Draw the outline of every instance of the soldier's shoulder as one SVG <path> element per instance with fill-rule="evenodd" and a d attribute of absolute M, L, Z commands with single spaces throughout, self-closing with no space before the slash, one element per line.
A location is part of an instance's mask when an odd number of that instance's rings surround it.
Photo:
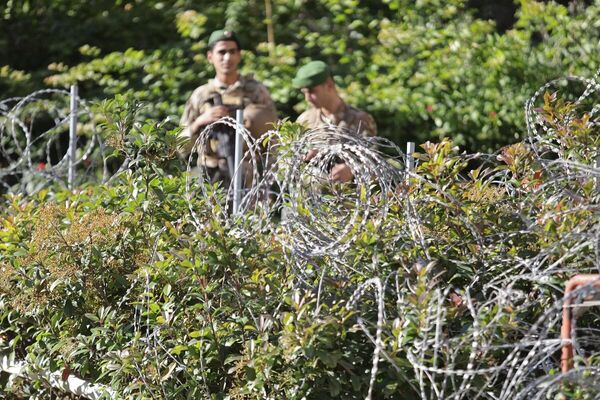
<path fill-rule="evenodd" d="M 377 129 L 375 121 L 371 114 L 365 111 L 358 108 L 349 105 L 346 114 L 347 118 L 347 122 L 351 124 L 356 126 L 360 126 L 364 136 L 377 136 Z"/>
<path fill-rule="evenodd" d="M 241 76 L 245 83 L 253 83 L 259 82 L 255 77 L 253 73 L 248 73 Z"/>
<path fill-rule="evenodd" d="M 194 102 L 202 101 L 203 100 L 210 96 L 210 95 L 214 90 L 214 85 L 212 81 L 209 81 L 209 82 L 196 88 L 192 93 L 189 98 L 189 101 Z"/>
<path fill-rule="evenodd" d="M 264 88 L 266 89 L 266 86 L 260 81 L 255 78 L 253 74 L 248 74 L 243 76 L 244 83 L 244 87 L 248 90 L 256 90 Z"/>
<path fill-rule="evenodd" d="M 372 119 L 373 117 L 367 112 L 356 107 L 349 105 L 347 105 L 348 111 L 346 111 L 354 117 L 354 118 L 361 119 Z"/>
<path fill-rule="evenodd" d="M 215 86 L 213 80 L 209 80 L 208 82 L 198 87 L 192 92 L 192 96 L 197 95 L 203 95 L 213 91 Z"/>
<path fill-rule="evenodd" d="M 319 115 L 319 111 L 317 108 L 313 107 L 309 107 L 309 108 L 300 114 L 298 118 L 303 118 L 307 119 L 308 118 L 312 118 Z"/>
<path fill-rule="evenodd" d="M 314 128 L 318 119 L 318 111 L 315 107 L 311 107 L 306 110 L 300 114 L 296 120 L 297 123 L 301 123 L 302 124 L 307 125 L 308 128 Z"/>

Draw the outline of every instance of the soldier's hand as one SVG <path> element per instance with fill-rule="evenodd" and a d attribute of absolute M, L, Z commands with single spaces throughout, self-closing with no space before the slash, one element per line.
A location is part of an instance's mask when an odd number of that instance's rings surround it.
<path fill-rule="evenodd" d="M 318 150 L 314 148 L 312 149 L 310 149 L 304 157 L 303 160 L 304 162 L 308 162 L 312 159 L 318 154 Z"/>
<path fill-rule="evenodd" d="M 336 182 L 340 182 L 345 183 L 351 181 L 353 177 L 353 173 L 348 165 L 344 163 L 345 164 L 336 164 L 332 169 L 330 175 L 330 179 Z"/>
<path fill-rule="evenodd" d="M 229 111 L 227 107 L 221 105 L 219 106 L 213 106 L 208 110 L 197 117 L 193 124 L 193 131 L 195 132 L 212 123 L 215 122 L 221 118 L 229 115 Z"/>

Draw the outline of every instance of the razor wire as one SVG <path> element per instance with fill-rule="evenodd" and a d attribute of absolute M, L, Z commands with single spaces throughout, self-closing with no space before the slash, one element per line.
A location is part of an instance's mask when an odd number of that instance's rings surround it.
<path fill-rule="evenodd" d="M 70 93 L 66 90 L 54 89 L 46 89 L 34 92 L 26 96 L 10 98 L 0 101 L 0 182 L 2 192 L 18 193 L 31 195 L 52 184 L 67 184 L 69 169 L 69 123 L 71 118 L 69 104 Z M 85 133 L 80 138 L 80 144 L 76 151 L 76 157 L 73 163 L 79 172 L 76 184 L 91 182 L 105 182 L 111 175 L 108 165 L 106 149 L 95 123 L 93 113 L 85 100 L 77 98 L 77 115 L 78 123 L 85 127 Z"/>
<path fill-rule="evenodd" d="M 600 178 L 598 166 L 593 163 L 597 149 L 590 149 L 574 161 L 552 138 L 556 133 L 536 108 L 542 95 L 561 80 L 555 80 L 541 87 L 525 104 L 529 147 L 547 178 L 537 187 L 525 188 L 515 185 L 506 170 L 485 169 L 484 183 L 509 196 L 495 206 L 510 208 L 522 222 L 511 230 L 484 233 L 460 208 L 461 199 L 431 178 L 405 169 L 409 157 L 393 143 L 380 138 L 367 138 L 332 125 L 309 130 L 289 144 L 276 128 L 257 138 L 229 117 L 217 122 L 239 131 L 246 149 L 242 164 L 232 172 L 245 177 L 240 214 L 233 214 L 230 208 L 234 188 L 210 186 L 207 168 L 195 167 L 192 156 L 187 159 L 186 195 L 204 197 L 214 215 L 235 227 L 231 232 L 243 241 L 262 231 L 270 231 L 285 250 L 284 256 L 293 267 L 299 287 L 315 290 L 320 301 L 326 290 L 322 284 L 325 278 L 341 279 L 356 274 L 364 280 L 348 293 L 347 308 L 358 312 L 357 324 L 374 347 L 367 399 L 377 398 L 377 374 L 384 362 L 399 370 L 394 360 L 393 349 L 403 347 L 416 379 L 412 389 L 423 399 L 518 399 L 541 398 L 561 392 L 568 381 L 583 387 L 592 398 L 600 398 L 598 366 L 580 364 L 566 373 L 557 371 L 557 353 L 565 345 L 558 333 L 563 305 L 562 288 L 555 278 L 583 272 L 600 273 L 600 195 L 586 202 L 580 191 L 583 183 Z M 66 152 L 52 155 L 70 116 L 64 107 L 53 107 L 49 98 L 69 95 L 66 91 L 39 91 L 27 97 L 0 101 L 0 148 L 4 162 L 0 174 L 6 190 L 24 191 L 22 183 L 5 184 L 5 178 L 31 176 L 41 181 L 35 190 L 66 179 Z M 439 263 L 427 250 L 432 246 L 450 246 L 428 233 L 429 207 L 433 204 L 455 216 L 467 232 L 463 245 L 477 248 L 465 262 L 481 264 L 481 274 L 495 273 L 483 285 L 478 272 L 468 286 L 456 288 L 437 279 Z M 423 260 L 398 261 L 401 270 L 382 277 L 376 257 L 365 270 L 355 270 L 345 256 L 366 231 L 367 224 L 375 234 L 393 234 L 390 242 L 396 251 L 413 250 L 423 256 Z M 576 226 L 561 237 L 557 244 L 530 255 L 497 254 L 493 244 L 538 234 L 540 227 L 550 220 L 563 218 L 573 213 L 587 213 L 592 220 L 585 230 Z M 95 129 L 78 155 L 77 164 L 91 173 L 81 178 L 105 183 L 109 174 L 103 144 Z M 134 327 L 142 337 L 147 362 L 160 352 L 169 355 L 179 371 L 185 371 L 186 365 L 171 355 L 161 342 L 160 331 L 141 321 L 145 303 L 136 308 Z M 419 311 L 422 324 L 417 336 L 411 341 L 391 333 L 390 326 L 399 328 L 416 312 L 406 297 L 416 294 L 418 284 L 428 288 Z M 598 330 L 574 326 L 572 343 L 577 357 L 599 353 Z M 591 103 L 590 117 L 598 113 L 599 70 L 592 78 L 570 77 L 566 80 L 586 85 L 574 104 Z M 523 313 L 538 308 L 543 309 L 531 325 L 515 319 L 510 332 L 497 331 L 518 310 Z M 343 184 L 330 179 L 333 166 L 346 165 L 354 175 L 352 184 Z M 452 312 L 471 322 L 467 332 L 451 334 L 447 321 Z M 34 123 L 38 111 L 28 111 L 28 106 L 35 103 L 51 116 L 51 126 L 38 129 Z M 475 160 L 484 165 L 494 165 L 502 153 L 463 155 L 465 161 Z M 197 137 L 191 153 L 198 153 L 211 144 L 211 125 Z M 391 227 L 386 224 L 391 210 L 402 215 L 405 225 Z M 572 294 L 579 303 L 597 292 L 583 287 Z M 189 213 L 197 231 L 204 228 L 190 201 Z M 93 127 L 93 117 L 83 100 L 79 111 Z M 411 193 L 421 187 L 429 187 L 436 195 L 415 196 Z M 575 200 L 576 207 L 560 209 L 561 200 Z M 452 306 L 447 298 L 456 291 L 461 300 Z M 530 197 L 527 203 L 518 203 L 525 190 Z M 589 127 L 597 128 L 596 118 L 589 118 Z M 144 380 L 143 367 L 136 365 L 140 377 Z M 319 265 L 320 270 L 307 269 L 307 265 Z M 528 293 L 522 289 L 523 285 L 535 288 Z M 248 225 L 235 224 L 242 220 L 253 221 Z M 101 160 L 85 166 L 88 159 Z M 599 311 L 589 309 L 595 319 Z M 205 379 L 197 385 L 206 389 Z M 367 308 L 376 305 L 376 314 Z"/>

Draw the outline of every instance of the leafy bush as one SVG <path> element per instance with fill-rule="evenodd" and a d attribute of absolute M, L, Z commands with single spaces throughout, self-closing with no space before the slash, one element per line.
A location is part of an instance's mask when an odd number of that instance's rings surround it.
<path fill-rule="evenodd" d="M 454 143 L 470 151 L 493 152 L 501 146 L 524 139 L 523 106 L 529 95 L 545 82 L 565 73 L 590 77 L 600 65 L 596 50 L 600 6 L 597 1 L 587 6 L 567 7 L 552 2 L 522 1 L 517 5 L 513 23 L 497 29 L 493 21 L 483 20 L 468 6 L 478 2 L 429 0 L 416 2 L 401 0 L 381 2 L 346 0 L 312 0 L 272 2 L 273 18 L 266 17 L 265 2 L 236 0 L 225 3 L 174 1 L 123 2 L 106 0 L 85 7 L 73 0 L 18 7 L 14 1 L 0 7 L 0 29 L 19 40 L 0 42 L 0 59 L 9 61 L 0 74 L 0 87 L 5 88 L 5 96 L 22 95 L 45 85 L 63 87 L 79 81 L 82 97 L 97 101 L 131 89 L 151 106 L 144 111 L 152 119 L 178 118 L 191 91 L 213 75 L 205 56 L 207 33 L 224 26 L 239 32 L 246 50 L 244 72 L 253 72 L 271 89 L 281 117 L 295 118 L 305 107 L 301 94 L 290 85 L 297 66 L 311 58 L 320 58 L 330 63 L 346 100 L 374 114 L 381 134 L 399 144 L 409 140 L 417 142 L 436 141 L 451 135 Z M 267 43 L 267 24 L 273 24 L 275 43 Z M 39 45 L 50 40 L 50 44 L 41 50 Z"/>
<path fill-rule="evenodd" d="M 300 399 L 305 398 L 472 398 L 482 391 L 509 396 L 536 385 L 537 379 L 551 376 L 560 359 L 555 355 L 562 282 L 572 274 L 593 271 L 598 267 L 595 252 L 598 194 L 593 175 L 576 165 L 592 164 L 595 154 L 587 149 L 598 145 L 597 125 L 586 124 L 591 115 L 549 94 L 535 116 L 552 128 L 543 138 L 503 148 L 497 159 L 484 157 L 475 169 L 469 168 L 472 157 L 460 152 L 450 140 L 422 144 L 416 174 L 389 195 L 387 215 L 353 227 L 352 244 L 339 256 L 326 255 L 307 259 L 291 252 L 279 223 L 259 224 L 252 213 L 226 220 L 209 197 L 200 196 L 200 184 L 179 172 L 180 162 L 174 158 L 178 129 L 145 119 L 139 105 L 122 96 L 97 106 L 104 119 L 103 132 L 117 157 L 131 162 L 107 185 L 90 185 L 72 192 L 52 187 L 31 198 L 12 196 L 3 209 L 0 254 L 0 349 L 30 363 L 32 370 L 43 368 L 107 385 L 124 398 Z M 16 396 L 46 398 L 52 390 L 42 381 L 2 380 L 3 391 Z M 591 368 L 598 363 L 598 348 L 592 344 L 584 361 Z M 592 328 L 598 323 L 597 313 L 579 320 L 579 329 Z M 218 200 L 226 196 L 219 187 L 207 188 Z M 291 138 L 299 127 L 290 124 L 281 127 Z M 572 390 L 594 393 L 583 381 Z"/>

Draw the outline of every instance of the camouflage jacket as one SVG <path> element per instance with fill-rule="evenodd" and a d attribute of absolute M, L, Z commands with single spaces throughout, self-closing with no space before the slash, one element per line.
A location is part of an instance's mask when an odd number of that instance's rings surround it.
<path fill-rule="evenodd" d="M 343 103 L 331 118 L 328 118 L 321 109 L 313 107 L 304 112 L 298 117 L 297 122 L 311 129 L 327 125 L 335 125 L 349 130 L 364 137 L 373 136 L 377 136 L 377 130 L 375 122 L 372 116 L 368 113 Z"/>
<path fill-rule="evenodd" d="M 216 79 L 212 79 L 206 84 L 199 87 L 195 90 L 187 101 L 185 107 L 180 123 L 183 128 L 181 135 L 190 139 L 182 150 L 183 154 L 188 155 L 193 147 L 201 131 L 191 132 L 189 127 L 196 118 L 215 105 L 215 98 L 220 95 L 222 104 L 235 108 L 244 108 L 250 104 L 254 104 L 266 106 L 275 116 L 275 107 L 268 91 L 264 85 L 250 76 L 241 76 L 234 84 L 227 86 Z M 215 150 L 216 144 L 212 142 L 210 146 L 205 146 L 203 151 L 199 151 L 198 164 L 210 167 L 217 167 L 219 162 L 216 156 Z M 234 110 L 231 117 L 235 118 Z"/>

